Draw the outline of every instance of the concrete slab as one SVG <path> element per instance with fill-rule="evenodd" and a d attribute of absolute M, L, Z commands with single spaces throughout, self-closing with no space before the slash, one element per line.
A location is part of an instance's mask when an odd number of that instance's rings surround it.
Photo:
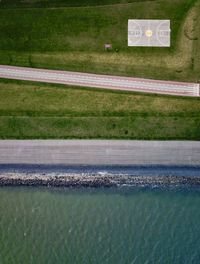
<path fill-rule="evenodd" d="M 190 165 L 200 165 L 200 142 L 188 141 L 142 141 L 120 140 L 0 140 L 0 164 L 27 164 L 74 165 Z"/>

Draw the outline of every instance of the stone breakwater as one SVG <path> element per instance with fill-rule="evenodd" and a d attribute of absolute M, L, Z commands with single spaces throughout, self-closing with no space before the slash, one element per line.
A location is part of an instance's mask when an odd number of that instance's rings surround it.
<path fill-rule="evenodd" d="M 14 172 L 10 173 L 6 172 L 7 173 L 0 173 L 0 186 L 37 186 L 60 187 L 96 187 L 94 188 L 103 187 L 113 187 L 126 185 L 133 186 L 150 186 L 148 185 L 157 186 L 176 186 L 180 185 L 195 186 L 200 186 L 200 176 L 196 177 L 184 176 L 135 176 L 123 174 L 114 175 L 112 174 L 98 174 L 76 173 L 27 173 L 18 173 Z"/>

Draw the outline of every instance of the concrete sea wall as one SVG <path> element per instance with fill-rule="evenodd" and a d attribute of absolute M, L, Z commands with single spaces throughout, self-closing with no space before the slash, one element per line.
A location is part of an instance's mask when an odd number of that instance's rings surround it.
<path fill-rule="evenodd" d="M 0 186 L 20 185 L 33 186 L 71 186 L 79 187 L 83 186 L 88 187 L 106 187 L 126 185 L 136 186 L 147 185 L 165 186 L 168 185 L 200 185 L 200 142 L 188 141 L 141 141 L 119 140 L 2 140 L 0 143 Z M 98 165 L 100 169 L 95 171 L 85 169 L 88 165 L 91 169 Z M 79 168 L 77 171 L 69 168 Z M 127 166 L 131 168 L 127 171 Z M 103 173 L 100 172 L 103 167 Z M 110 169 L 105 169 L 105 166 Z"/>

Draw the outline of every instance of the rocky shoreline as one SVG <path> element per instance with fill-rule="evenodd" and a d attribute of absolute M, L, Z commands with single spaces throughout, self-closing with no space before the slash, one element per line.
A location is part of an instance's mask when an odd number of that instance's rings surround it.
<path fill-rule="evenodd" d="M 36 186 L 59 187 L 92 187 L 96 188 L 103 187 L 114 187 L 127 185 L 130 186 L 166 186 L 200 186 L 200 176 L 195 177 L 185 176 L 137 176 L 122 174 L 115 175 L 111 174 L 104 174 L 70 173 L 25 173 L 9 172 L 4 173 L 0 173 L 0 186 Z"/>

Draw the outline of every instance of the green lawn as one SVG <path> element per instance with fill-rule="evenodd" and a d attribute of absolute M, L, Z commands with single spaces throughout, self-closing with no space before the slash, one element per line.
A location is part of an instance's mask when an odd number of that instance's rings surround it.
<path fill-rule="evenodd" d="M 101 1 L 83 0 L 75 1 L 76 5 L 83 6 L 81 7 L 49 8 L 21 8 L 25 6 L 29 7 L 46 6 L 69 6 L 74 5 L 74 1 L 70 0 L 46 1 L 38 0 L 22 1 L 17 0 L 13 1 L 5 0 L 0 3 L 0 48 L 0 64 L 7 64 L 70 70 L 122 75 L 138 76 L 154 78 L 199 81 L 200 65 L 196 71 L 194 69 L 195 60 L 200 55 L 200 47 L 199 42 L 200 34 L 198 30 L 200 11 L 199 5 L 200 0 L 171 0 L 137 1 L 119 0 Z M 127 47 L 127 22 L 129 18 L 149 18 L 170 19 L 172 31 L 172 46 L 169 48 L 139 48 Z M 109 52 L 105 52 L 103 48 L 104 43 L 113 43 L 113 51 Z M 105 3 L 114 5 L 102 6 L 97 6 Z M 97 5 L 85 7 L 92 4 Z M 113 3 L 123 3 L 119 5 Z M 115 52 L 116 48 L 119 52 Z"/>
<path fill-rule="evenodd" d="M 27 138 L 90 138 L 155 139 L 179 139 L 200 140 L 200 100 L 196 98 L 189 98 L 169 96 L 152 95 L 135 93 L 106 91 L 103 90 L 69 87 L 62 85 L 52 85 L 18 81 L 0 80 L 0 138 L 18 138 L 22 139 Z"/>
<path fill-rule="evenodd" d="M 88 6 L 107 5 L 118 4 L 122 4 L 136 2 L 141 2 L 141 0 L 75 0 L 77 1 L 71 0 L 24 0 L 26 1 L 18 0 L 4 0 L 0 2 L 0 8 L 28 8 L 43 7 L 41 8 L 48 7 L 71 7 Z M 147 0 L 142 0 L 145 1 L 149 1 Z M 149 0 L 152 1 L 156 1 L 154 0 Z"/>
<path fill-rule="evenodd" d="M 0 4 L 0 64 L 5 64 L 100 73 L 188 81 L 200 82 L 200 0 L 154 0 L 150 1 L 134 0 L 38 0 L 2 0 Z M 108 91 L 28 82 L 4 80 L 0 80 L 0 138 L 111 138 L 134 139 L 177 139 L 200 140 L 200 100 L 196 98 L 189 98 Z M 129 18 L 149 18 L 170 19 L 172 31 L 172 46 L 168 48 L 127 48 L 127 22 Z M 107 53 L 103 50 L 104 43 L 113 43 L 113 50 Z"/>

